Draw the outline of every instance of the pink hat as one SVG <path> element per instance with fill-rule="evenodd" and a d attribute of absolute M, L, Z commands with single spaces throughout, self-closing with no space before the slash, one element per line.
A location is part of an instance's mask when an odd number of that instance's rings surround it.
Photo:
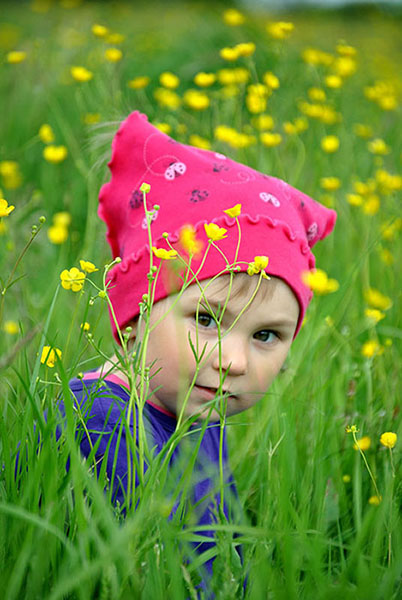
<path fill-rule="evenodd" d="M 238 260 L 245 261 L 241 266 L 241 271 L 247 271 L 247 263 L 253 262 L 255 256 L 269 256 L 268 274 L 282 279 L 291 287 L 301 307 L 296 334 L 299 329 L 312 294 L 301 278 L 301 272 L 315 268 L 315 258 L 309 248 L 332 232 L 336 218 L 335 211 L 328 209 L 281 180 L 261 173 L 234 161 L 221 154 L 178 143 L 149 123 L 146 116 L 137 111 L 130 114 L 120 127 L 113 141 L 110 167 L 112 178 L 100 190 L 99 216 L 107 223 L 107 238 L 114 256 L 122 259 L 109 273 L 109 295 L 120 329 L 124 328 L 139 312 L 139 304 L 148 289 L 148 275 L 150 262 L 148 235 L 140 186 L 144 181 L 152 186 L 147 196 L 148 208 L 156 204 L 160 206 L 151 225 L 153 247 L 170 249 L 162 233 L 169 232 L 168 241 L 183 254 L 178 235 L 182 227 L 191 223 L 198 239 L 208 245 L 204 225 L 212 222 L 228 230 L 227 237 L 216 242 L 229 261 L 233 261 L 238 238 L 236 220 L 222 212 L 238 203 L 242 205 L 240 217 L 241 239 Z M 225 267 L 224 259 L 216 249 L 211 248 L 198 279 L 204 280 L 216 275 Z M 173 290 L 162 270 L 156 284 L 155 301 L 165 298 Z M 196 269 L 202 257 L 192 259 L 192 269 Z M 115 325 L 112 320 L 114 334 L 117 340 Z M 161 260 L 154 257 L 154 265 Z"/>

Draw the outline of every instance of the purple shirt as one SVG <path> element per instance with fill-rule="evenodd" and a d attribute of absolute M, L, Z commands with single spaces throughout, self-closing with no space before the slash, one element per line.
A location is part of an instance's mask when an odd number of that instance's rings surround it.
<path fill-rule="evenodd" d="M 112 492 L 112 500 L 114 504 L 119 504 L 126 510 L 125 501 L 127 493 L 128 469 L 126 428 L 124 424 L 130 395 L 123 382 L 117 376 L 108 376 L 101 380 L 90 372 L 85 374 L 83 379 L 74 379 L 70 381 L 70 387 L 85 419 L 88 434 L 80 425 L 77 434 L 83 456 L 90 459 L 90 465 L 96 463 L 99 471 L 105 456 L 107 460 L 106 471 Z M 172 454 L 169 464 L 169 471 L 173 475 L 169 487 L 173 493 L 183 469 L 199 444 L 199 449 L 196 455 L 191 482 L 184 505 L 192 524 L 208 525 L 216 522 L 216 515 L 220 499 L 219 486 L 219 457 L 220 423 L 209 423 L 199 443 L 201 423 L 192 425 L 184 441 L 180 441 Z M 176 429 L 176 420 L 175 416 L 147 401 L 143 410 L 143 421 L 149 448 L 155 456 L 162 451 Z M 229 522 L 239 521 L 241 511 L 233 478 L 228 466 L 226 432 L 224 432 L 222 455 L 225 485 L 224 513 Z M 214 530 L 199 532 L 212 540 L 193 544 L 196 550 L 200 554 L 214 547 Z M 213 558 L 203 563 L 208 573 L 212 573 Z M 176 500 L 169 518 L 173 518 L 180 504 L 180 497 Z M 133 415 L 130 421 L 130 435 L 133 436 Z M 135 437 L 138 445 L 138 426 Z M 145 463 L 144 472 L 148 469 Z"/>

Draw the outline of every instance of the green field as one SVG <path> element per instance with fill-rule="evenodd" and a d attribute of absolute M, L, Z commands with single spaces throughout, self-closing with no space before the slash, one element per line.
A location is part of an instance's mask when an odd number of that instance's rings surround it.
<path fill-rule="evenodd" d="M 244 512 L 242 524 L 217 524 L 218 555 L 211 585 L 217 599 L 242 598 L 243 578 L 248 575 L 246 599 L 396 600 L 402 596 L 401 364 L 402 328 L 400 271 L 402 223 L 401 16 L 389 10 L 361 9 L 328 12 L 244 13 L 240 24 L 224 22 L 227 5 L 205 2 L 101 2 L 36 0 L 27 3 L 3 2 L 0 18 L 0 285 L 0 369 L 0 596 L 5 599 L 180 599 L 197 597 L 197 558 L 189 562 L 187 544 L 199 536 L 191 522 L 167 519 L 167 501 L 158 485 L 156 460 L 149 470 L 155 474 L 138 507 L 123 519 L 104 490 L 108 483 L 97 479 L 81 459 L 74 432 L 78 416 L 70 410 L 64 436 L 56 440 L 57 402 L 61 394 L 69 404 L 68 379 L 97 366 L 114 351 L 106 302 L 88 282 L 77 294 L 60 286 L 60 272 L 79 266 L 80 259 L 93 262 L 100 270 L 87 276 L 101 290 L 103 267 L 111 260 L 103 223 L 97 218 L 98 190 L 107 179 L 111 140 L 121 120 L 137 108 L 176 140 L 221 152 L 252 167 L 285 180 L 339 213 L 335 233 L 317 247 L 317 266 L 340 284 L 335 293 L 315 294 L 304 327 L 294 343 L 285 368 L 260 404 L 227 421 L 232 466 Z M 54 366 L 41 362 L 45 345 L 62 351 Z M 394 448 L 387 447 L 379 441 L 384 431 L 398 434 Z M 241 565 L 233 548 L 234 531 L 243 545 L 244 561 Z M 16 473 L 17 450 L 22 458 Z"/>

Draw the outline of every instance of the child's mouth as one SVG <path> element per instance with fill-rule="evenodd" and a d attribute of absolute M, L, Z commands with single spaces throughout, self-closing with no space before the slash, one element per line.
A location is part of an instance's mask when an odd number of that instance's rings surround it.
<path fill-rule="evenodd" d="M 217 388 L 205 386 L 200 386 L 202 385 L 195 384 L 194 387 L 198 391 L 203 395 L 208 397 L 208 399 L 212 399 L 218 395 L 226 396 L 232 398 L 236 398 L 236 394 L 232 394 L 227 390 L 222 390 L 221 394 L 219 393 L 219 389 Z"/>

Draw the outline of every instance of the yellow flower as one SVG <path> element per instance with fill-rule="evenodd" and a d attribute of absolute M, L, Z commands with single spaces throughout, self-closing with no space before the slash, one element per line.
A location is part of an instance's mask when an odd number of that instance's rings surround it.
<path fill-rule="evenodd" d="M 87 273 L 92 273 L 98 271 L 99 269 L 95 267 L 95 266 L 92 262 L 83 260 L 80 260 L 80 266 L 82 270 L 83 271 Z"/>
<path fill-rule="evenodd" d="M 68 238 L 68 231 L 66 227 L 58 225 L 54 225 L 49 228 L 47 233 L 49 241 L 56 245 L 64 243 Z"/>
<path fill-rule="evenodd" d="M 53 164 L 58 164 L 66 159 L 68 153 L 67 148 L 63 145 L 57 146 L 53 145 L 49 145 L 44 148 L 43 153 L 43 157 L 49 162 Z"/>
<path fill-rule="evenodd" d="M 349 483 L 351 480 L 351 476 L 348 474 L 346 474 L 342 476 L 342 481 L 345 483 Z"/>
<path fill-rule="evenodd" d="M 381 435 L 380 439 L 380 443 L 384 446 L 391 449 L 396 445 L 397 439 L 397 434 L 392 432 L 385 432 Z"/>
<path fill-rule="evenodd" d="M 46 144 L 53 143 L 55 139 L 54 133 L 50 125 L 48 124 L 43 124 L 40 128 L 38 133 L 41 141 Z"/>
<path fill-rule="evenodd" d="M 219 227 L 219 226 L 213 223 L 208 223 L 210 224 L 204 224 L 204 228 L 207 236 L 211 241 L 217 241 L 225 238 L 227 233 L 227 229 Z"/>
<path fill-rule="evenodd" d="M 0 198 L 0 218 L 4 217 L 8 217 L 11 212 L 15 209 L 15 205 L 8 205 L 8 201 L 3 198 Z"/>
<path fill-rule="evenodd" d="M 0 174 L 2 177 L 4 185 L 7 189 L 15 189 L 19 187 L 22 183 L 22 177 L 20 172 L 18 163 L 15 161 L 0 161 Z"/>
<path fill-rule="evenodd" d="M 308 120 L 303 117 L 297 117 L 293 122 L 289 122 L 289 121 L 283 123 L 283 128 L 285 132 L 289 135 L 295 135 L 300 133 L 304 131 L 308 128 Z"/>
<path fill-rule="evenodd" d="M 71 66 L 70 71 L 71 75 L 75 81 L 81 82 L 85 82 L 90 81 L 93 77 L 93 73 L 84 67 L 82 66 Z"/>
<path fill-rule="evenodd" d="M 239 51 L 236 47 L 232 48 L 228 47 L 225 47 L 221 49 L 219 53 L 221 57 L 225 60 L 230 61 L 234 61 L 238 59 L 240 55 Z"/>
<path fill-rule="evenodd" d="M 26 60 L 27 54 L 25 51 L 12 51 L 6 54 L 6 61 L 10 64 L 17 64 L 22 62 Z"/>
<path fill-rule="evenodd" d="M 265 96 L 257 94 L 248 94 L 246 97 L 246 104 L 248 109 L 252 114 L 256 114 L 261 113 L 265 111 L 267 107 L 267 101 Z"/>
<path fill-rule="evenodd" d="M 157 88 L 154 93 L 154 96 L 158 103 L 163 107 L 167 107 L 172 109 L 176 109 L 180 106 L 181 102 L 181 98 L 176 93 L 171 90 L 164 88 Z"/>
<path fill-rule="evenodd" d="M 355 73 L 357 66 L 356 62 L 354 58 L 350 56 L 341 56 L 336 58 L 330 67 L 336 72 L 336 74 L 342 77 L 347 77 Z"/>
<path fill-rule="evenodd" d="M 43 347 L 40 362 L 51 368 L 53 368 L 58 359 L 61 359 L 62 355 L 61 350 L 57 348 L 53 348 L 47 345 Z"/>
<path fill-rule="evenodd" d="M 366 139 L 372 137 L 373 133 L 371 126 L 363 124 L 357 123 L 356 123 L 353 128 L 354 133 L 359 137 Z"/>
<path fill-rule="evenodd" d="M 235 9 L 228 9 L 224 11 L 223 16 L 224 23 L 230 26 L 238 26 L 243 24 L 245 20 L 245 18 L 243 14 L 237 10 Z"/>
<path fill-rule="evenodd" d="M 99 113 L 86 113 L 82 118 L 85 125 L 93 125 L 99 123 L 99 122 L 101 118 L 101 114 Z"/>
<path fill-rule="evenodd" d="M 370 308 L 366 308 L 364 312 L 365 316 L 371 321 L 375 323 L 379 322 L 381 320 L 386 317 L 385 313 L 384 313 L 377 309 Z"/>
<path fill-rule="evenodd" d="M 113 47 L 111 47 L 106 49 L 104 55 L 106 60 L 110 62 L 115 63 L 121 60 L 123 55 L 121 50 L 117 48 Z"/>
<path fill-rule="evenodd" d="M 346 428 L 346 433 L 357 433 L 359 430 L 356 425 L 352 424 L 354 425 L 348 425 Z"/>
<path fill-rule="evenodd" d="M 64 289 L 69 290 L 71 289 L 74 292 L 81 291 L 84 285 L 86 275 L 77 268 L 73 266 L 70 270 L 66 269 L 60 274 L 61 284 Z"/>
<path fill-rule="evenodd" d="M 268 130 L 272 129 L 274 126 L 274 122 L 272 116 L 267 114 L 260 114 L 252 119 L 252 123 L 255 128 L 261 131 Z"/>
<path fill-rule="evenodd" d="M 83 322 L 85 323 L 81 323 L 81 328 L 84 332 L 88 332 L 90 329 L 90 324 L 87 322 Z"/>
<path fill-rule="evenodd" d="M 213 73 L 211 73 L 200 72 L 195 75 L 194 80 L 195 84 L 199 86 L 200 87 L 208 87 L 212 85 L 216 80 L 216 75 Z"/>
<path fill-rule="evenodd" d="M 53 215 L 53 221 L 54 225 L 66 227 L 70 225 L 71 223 L 71 216 L 69 212 L 65 211 L 61 211 L 56 213 Z"/>
<path fill-rule="evenodd" d="M 353 206 L 361 206 L 363 203 L 363 198 L 361 195 L 355 194 L 349 193 L 351 194 L 347 194 L 346 198 L 349 204 L 350 204 Z"/>
<path fill-rule="evenodd" d="M 128 87 L 136 90 L 145 88 L 150 82 L 150 77 L 146 76 L 139 76 L 129 81 L 128 82 Z"/>
<path fill-rule="evenodd" d="M 111 33 L 106 37 L 106 41 L 108 44 L 117 45 L 123 43 L 125 39 L 125 35 L 122 34 L 117 32 L 113 32 L 115 33 Z"/>
<path fill-rule="evenodd" d="M 389 146 L 386 144 L 384 140 L 380 138 L 376 138 L 368 143 L 368 149 L 371 153 L 379 155 L 385 155 L 389 154 L 391 150 Z"/>
<path fill-rule="evenodd" d="M 184 226 L 180 229 L 179 236 L 179 240 L 182 247 L 191 255 L 196 255 L 200 253 L 203 247 L 203 241 L 196 239 L 196 231 L 194 227 L 190 224 Z"/>
<path fill-rule="evenodd" d="M 239 56 L 248 57 L 250 56 L 254 53 L 256 48 L 255 43 L 251 42 L 247 42 L 245 43 L 241 43 L 237 44 L 234 48 L 238 53 Z"/>
<path fill-rule="evenodd" d="M 92 33 L 97 37 L 102 38 L 104 38 L 109 32 L 108 28 L 102 25 L 98 24 L 94 24 L 91 29 L 92 29 Z"/>
<path fill-rule="evenodd" d="M 171 133 L 172 129 L 171 125 L 167 123 L 153 123 L 153 125 L 163 133 L 167 134 Z"/>
<path fill-rule="evenodd" d="M 382 346 L 375 340 L 367 340 L 363 345 L 361 349 L 361 354 L 366 358 L 371 358 L 382 354 L 384 350 Z"/>
<path fill-rule="evenodd" d="M 380 496 L 374 495 L 370 497 L 368 501 L 370 505 L 375 506 L 381 505 L 380 504 L 383 498 Z"/>
<path fill-rule="evenodd" d="M 393 241 L 395 238 L 397 232 L 402 229 L 402 218 L 398 217 L 393 221 L 389 221 L 382 224 L 381 229 L 381 234 L 383 238 L 389 241 Z"/>
<path fill-rule="evenodd" d="M 324 80 L 327 87 L 333 89 L 337 89 L 341 87 L 343 83 L 343 82 L 342 78 L 338 75 L 334 74 L 330 74 L 332 75 L 327 75 Z"/>
<path fill-rule="evenodd" d="M 190 145 L 203 149 L 210 150 L 211 146 L 210 141 L 196 134 L 192 134 L 194 135 L 190 135 L 189 140 Z"/>
<path fill-rule="evenodd" d="M 294 23 L 288 22 L 278 21 L 280 22 L 275 22 L 269 23 L 266 27 L 268 34 L 272 37 L 276 39 L 285 39 L 289 37 L 293 31 L 294 27 Z"/>
<path fill-rule="evenodd" d="M 343 42 L 339 42 L 336 47 L 336 51 L 342 56 L 356 56 L 357 50 L 352 46 L 348 45 Z"/>
<path fill-rule="evenodd" d="M 3 329 L 6 333 L 10 335 L 14 335 L 18 334 L 19 330 L 19 327 L 17 322 L 10 320 L 6 320 L 3 326 Z"/>
<path fill-rule="evenodd" d="M 268 265 L 269 259 L 267 256 L 262 255 L 260 256 L 255 256 L 253 262 L 248 265 L 247 273 L 251 276 L 255 274 L 261 273 L 262 277 L 266 279 L 270 279 L 265 272 L 265 270 Z"/>
<path fill-rule="evenodd" d="M 234 218 L 240 215 L 242 206 L 240 203 L 239 203 L 230 208 L 223 211 L 223 212 L 229 216 L 233 218 Z"/>
<path fill-rule="evenodd" d="M 183 99 L 185 104 L 191 108 L 195 110 L 204 110 L 209 107 L 210 103 L 209 97 L 204 93 L 198 90 L 190 89 L 184 93 Z"/>
<path fill-rule="evenodd" d="M 371 445 L 371 438 L 368 436 L 364 436 L 358 440 L 356 441 L 358 442 L 353 445 L 354 450 L 359 450 L 365 451 L 369 449 Z"/>
<path fill-rule="evenodd" d="M 385 248 L 382 248 L 378 251 L 380 251 L 380 257 L 384 264 L 388 266 L 392 265 L 395 261 L 395 259 L 393 255 L 389 250 Z"/>
<path fill-rule="evenodd" d="M 278 77 L 271 72 L 269 71 L 263 74 L 263 80 L 266 86 L 271 89 L 277 89 L 280 87 L 280 83 Z"/>
<path fill-rule="evenodd" d="M 315 102 L 324 102 L 326 99 L 326 94 L 324 90 L 320 88 L 316 87 L 313 87 L 308 90 L 308 95 L 311 100 Z"/>
<path fill-rule="evenodd" d="M 339 189 L 341 185 L 341 182 L 339 178 L 335 177 L 324 177 L 320 179 L 320 184 L 322 188 L 328 191 L 335 191 Z"/>
<path fill-rule="evenodd" d="M 320 65 L 329 66 L 333 61 L 333 56 L 330 54 L 314 48 L 306 48 L 302 53 L 302 58 L 307 64 L 314 65 Z"/>
<path fill-rule="evenodd" d="M 157 248 L 153 246 L 152 249 L 153 253 L 156 257 L 161 259 L 164 260 L 170 260 L 176 258 L 178 254 L 177 251 L 173 250 L 168 250 L 161 248 Z"/>
<path fill-rule="evenodd" d="M 337 280 L 328 278 L 327 274 L 323 270 L 319 269 L 315 269 L 314 271 L 304 271 L 302 274 L 302 281 L 314 292 L 318 294 L 326 294 L 334 292 L 338 290 L 339 284 Z"/>
<path fill-rule="evenodd" d="M 336 152 L 339 148 L 340 143 L 338 137 L 334 135 L 329 135 L 322 138 L 321 143 L 321 147 L 325 152 L 330 153 Z"/>
<path fill-rule="evenodd" d="M 140 191 L 144 193 L 149 193 L 151 188 L 150 184 L 143 182 L 140 187 Z"/>
<path fill-rule="evenodd" d="M 264 146 L 269 147 L 274 147 L 278 145 L 282 142 L 282 136 L 278 133 L 264 132 L 260 134 L 260 139 Z"/>
<path fill-rule="evenodd" d="M 392 300 L 388 297 L 383 294 L 375 288 L 369 288 L 365 291 L 364 296 L 365 300 L 370 307 L 379 309 L 380 310 L 388 310 L 392 305 Z"/>
<path fill-rule="evenodd" d="M 380 206 L 380 200 L 378 196 L 374 194 L 368 196 L 363 205 L 363 212 L 368 215 L 371 216 L 375 215 L 379 210 Z"/>
<path fill-rule="evenodd" d="M 250 76 L 250 74 L 248 70 L 242 67 L 231 69 L 226 68 L 218 71 L 218 79 L 220 84 L 225 86 L 228 85 L 238 84 L 242 84 L 247 82 Z"/>
<path fill-rule="evenodd" d="M 162 86 L 164 87 L 172 90 L 177 88 L 178 87 L 180 83 L 180 79 L 174 74 L 170 72 L 164 72 L 159 76 L 159 80 Z"/>

